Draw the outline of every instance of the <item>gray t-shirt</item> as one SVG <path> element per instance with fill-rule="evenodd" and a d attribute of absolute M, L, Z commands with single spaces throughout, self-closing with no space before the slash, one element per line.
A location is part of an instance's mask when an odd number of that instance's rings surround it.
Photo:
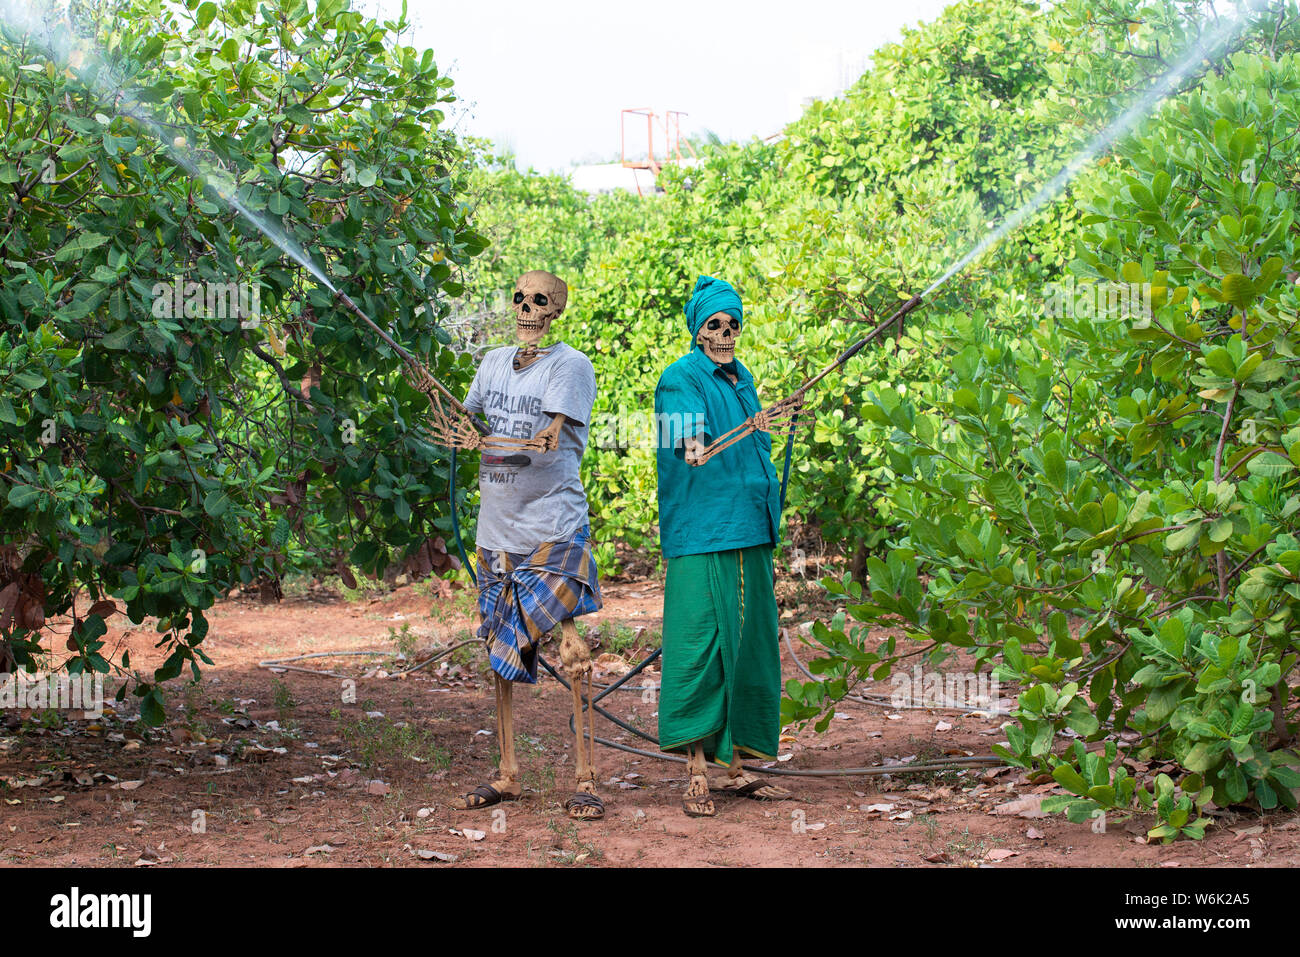
<path fill-rule="evenodd" d="M 544 542 L 568 540 L 588 522 L 588 505 L 579 475 L 579 466 L 587 441 L 596 388 L 593 365 L 584 354 L 562 342 L 549 346 L 529 367 L 516 372 L 511 364 L 517 349 L 508 346 L 487 352 L 476 373 L 464 404 L 471 412 L 483 414 L 495 435 L 530 438 L 548 425 L 553 414 L 562 413 L 570 420 L 561 429 L 557 449 L 546 453 L 524 450 L 507 452 L 484 450 L 481 454 L 479 477 L 480 501 L 477 544 L 485 549 L 527 554 Z"/>

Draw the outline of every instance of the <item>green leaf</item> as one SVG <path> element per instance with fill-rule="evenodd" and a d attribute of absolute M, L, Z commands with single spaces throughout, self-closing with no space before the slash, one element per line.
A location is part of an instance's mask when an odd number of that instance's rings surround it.
<path fill-rule="evenodd" d="M 42 492 L 40 488 L 26 484 L 13 485 L 9 491 L 7 498 L 10 505 L 16 508 L 27 509 L 41 497 Z"/>
<path fill-rule="evenodd" d="M 1004 470 L 993 475 L 989 480 L 986 486 L 987 493 L 997 508 L 1001 516 L 1006 517 L 1020 515 L 1024 505 L 1024 496 L 1019 484 L 1014 476 Z"/>
<path fill-rule="evenodd" d="M 196 24 L 199 29 L 206 29 L 213 21 L 218 11 L 217 4 L 211 0 L 207 0 L 200 5 L 196 14 Z"/>
<path fill-rule="evenodd" d="M 1068 476 L 1067 462 L 1061 452 L 1054 448 L 1047 451 L 1043 456 L 1044 471 L 1049 481 L 1055 488 L 1065 490 Z"/>
<path fill-rule="evenodd" d="M 76 232 L 70 241 L 64 244 L 55 255 L 55 260 L 62 262 L 80 258 L 90 251 L 97 248 L 108 241 L 108 237 L 92 231 Z"/>
<path fill-rule="evenodd" d="M 1199 540 L 1202 522 L 1198 520 L 1190 523 L 1184 528 L 1170 533 L 1166 538 L 1165 545 L 1169 551 L 1176 552 L 1184 550 Z"/>
<path fill-rule="evenodd" d="M 1181 764 L 1190 771 L 1199 772 L 1206 772 L 1217 766 L 1227 746 L 1222 742 L 1200 742 L 1193 747 Z"/>
<path fill-rule="evenodd" d="M 1062 764 L 1052 770 L 1052 777 L 1061 785 L 1074 794 L 1084 797 L 1088 796 L 1088 785 L 1079 773 L 1071 766 Z"/>
<path fill-rule="evenodd" d="M 1254 457 L 1247 462 L 1246 469 L 1250 474 L 1263 476 L 1269 478 L 1275 478 L 1286 474 L 1295 468 L 1290 459 L 1271 451 L 1266 451 Z"/>

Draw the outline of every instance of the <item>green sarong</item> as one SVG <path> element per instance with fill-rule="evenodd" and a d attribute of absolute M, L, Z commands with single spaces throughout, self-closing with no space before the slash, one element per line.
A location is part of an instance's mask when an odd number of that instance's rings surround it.
<path fill-rule="evenodd" d="M 702 740 L 707 758 L 728 765 L 737 751 L 773 760 L 778 747 L 781 684 L 777 610 L 773 584 L 772 546 L 759 545 L 738 549 L 681 556 L 668 559 L 664 604 L 663 671 L 658 723 L 661 751 L 685 752 L 688 744 Z"/>

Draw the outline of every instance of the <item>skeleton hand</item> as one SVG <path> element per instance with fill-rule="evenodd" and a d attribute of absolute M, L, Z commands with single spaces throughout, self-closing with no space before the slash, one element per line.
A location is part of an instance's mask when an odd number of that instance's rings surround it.
<path fill-rule="evenodd" d="M 542 452 L 554 451 L 558 446 L 559 438 L 562 427 L 567 421 L 567 417 L 562 414 L 557 414 L 552 417 L 551 423 L 532 437 L 530 447 Z"/>
<path fill-rule="evenodd" d="M 450 425 L 438 423 L 425 427 L 423 432 L 436 444 L 462 451 L 471 451 L 482 447 L 484 441 L 482 436 L 471 426 L 466 421 Z"/>
<path fill-rule="evenodd" d="M 459 451 L 470 451 L 480 448 L 484 443 L 484 437 L 466 421 L 461 420 L 453 430 L 450 437 L 452 446 Z"/>
<path fill-rule="evenodd" d="M 685 462 L 689 465 L 694 466 L 702 464 L 701 457 L 707 448 L 705 444 L 693 436 L 683 439 L 684 456 Z"/>
<path fill-rule="evenodd" d="M 752 419 L 755 429 L 766 432 L 773 432 L 789 422 L 802 411 L 804 397 L 801 392 L 797 392 L 791 396 L 781 400 L 755 414 Z"/>

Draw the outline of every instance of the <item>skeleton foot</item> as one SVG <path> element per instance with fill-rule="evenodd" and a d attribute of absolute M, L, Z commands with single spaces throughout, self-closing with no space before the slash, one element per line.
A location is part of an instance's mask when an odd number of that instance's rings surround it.
<path fill-rule="evenodd" d="M 684 812 L 689 816 L 696 817 L 704 817 L 715 816 L 716 809 L 710 796 L 709 783 L 706 774 L 695 774 L 691 776 L 682 804 Z"/>
<path fill-rule="evenodd" d="M 594 781 L 585 781 L 578 784 L 575 792 L 565 803 L 565 808 L 571 818 L 577 820 L 593 820 L 603 818 L 605 811 L 603 802 L 596 792 Z"/>
<path fill-rule="evenodd" d="M 506 801 L 518 800 L 522 795 L 522 790 L 517 781 L 498 779 L 486 785 L 480 785 L 462 798 L 453 800 L 450 805 L 453 809 L 462 810 L 484 808 Z"/>
<path fill-rule="evenodd" d="M 709 784 L 706 772 L 707 764 L 702 743 L 694 743 L 688 749 L 687 769 L 690 774 L 690 780 L 682 802 L 684 813 L 692 817 L 710 817 L 717 813 L 709 792 Z"/>

